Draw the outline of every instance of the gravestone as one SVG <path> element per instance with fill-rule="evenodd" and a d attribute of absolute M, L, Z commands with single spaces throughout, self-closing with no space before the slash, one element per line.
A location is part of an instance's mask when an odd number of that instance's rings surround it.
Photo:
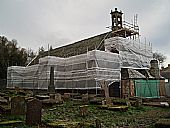
<path fill-rule="evenodd" d="M 102 105 L 106 105 L 106 100 L 102 100 Z"/>
<path fill-rule="evenodd" d="M 95 120 L 96 128 L 101 128 L 102 126 L 101 125 L 101 121 L 98 119 Z"/>
<path fill-rule="evenodd" d="M 88 104 L 89 100 L 88 98 L 88 94 L 83 94 L 82 96 L 82 100 L 83 104 Z"/>
<path fill-rule="evenodd" d="M 34 125 L 42 123 L 41 122 L 41 117 L 42 103 L 38 100 L 36 99 L 34 99 L 32 100 L 27 103 L 26 121 L 26 124 L 30 125 Z"/>
<path fill-rule="evenodd" d="M 66 100 L 69 100 L 70 98 L 70 93 L 64 93 L 63 97 L 65 101 Z"/>
<path fill-rule="evenodd" d="M 51 67 L 50 70 L 50 83 L 48 87 L 48 93 L 50 94 L 54 94 L 55 92 L 54 79 L 54 67 Z"/>
<path fill-rule="evenodd" d="M 19 96 L 11 98 L 11 114 L 14 115 L 24 115 L 26 110 L 26 105 L 25 98 Z"/>
<path fill-rule="evenodd" d="M 135 104 L 136 107 L 141 107 L 142 103 L 142 98 L 137 98 Z"/>
<path fill-rule="evenodd" d="M 7 100 L 3 97 L 0 96 L 0 104 L 8 104 L 8 100 Z"/>
<path fill-rule="evenodd" d="M 130 101 L 126 101 L 126 104 L 129 108 L 131 105 Z"/>
<path fill-rule="evenodd" d="M 57 93 L 56 95 L 55 93 L 55 100 L 58 102 L 62 102 L 61 94 Z"/>
<path fill-rule="evenodd" d="M 86 116 L 88 113 L 88 105 L 83 105 L 79 107 L 80 111 L 80 115 L 82 116 Z"/>
<path fill-rule="evenodd" d="M 106 81 L 102 81 L 102 88 L 104 91 L 106 103 L 107 105 L 112 104 L 113 104 L 111 98 L 109 96 L 109 89 L 107 84 Z"/>
<path fill-rule="evenodd" d="M 55 94 L 49 94 L 50 99 L 55 99 Z"/>
<path fill-rule="evenodd" d="M 16 94 L 20 91 L 20 88 L 16 86 L 15 85 L 15 89 L 14 87 Z"/>

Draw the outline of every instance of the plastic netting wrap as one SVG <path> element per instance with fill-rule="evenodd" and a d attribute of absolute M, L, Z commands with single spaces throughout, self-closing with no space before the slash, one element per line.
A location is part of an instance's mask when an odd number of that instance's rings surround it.
<path fill-rule="evenodd" d="M 90 51 L 86 53 L 88 54 L 83 54 L 67 58 L 60 58 L 52 56 L 48 56 L 40 59 L 38 65 L 25 67 L 9 67 L 8 70 L 8 83 L 7 87 L 11 88 L 17 86 L 26 88 L 41 89 L 47 89 L 50 82 L 50 68 L 54 66 L 54 84 L 55 88 L 64 89 L 85 89 L 100 88 L 100 82 L 104 80 L 110 82 L 114 80 L 119 80 L 120 78 L 120 64 L 118 55 L 114 53 L 108 53 L 108 52 L 93 50 L 95 51 Z"/>
<path fill-rule="evenodd" d="M 136 41 L 122 38 L 118 37 L 113 37 L 115 38 L 110 38 L 105 40 L 105 47 L 106 51 L 95 50 L 87 52 L 87 54 L 83 54 L 66 58 L 61 58 L 52 56 L 48 56 L 39 59 L 39 64 L 33 66 L 23 67 L 19 67 L 13 66 L 8 68 L 7 87 L 12 88 L 16 86 L 27 88 L 38 89 L 47 89 L 50 82 L 50 68 L 54 66 L 54 85 L 56 89 L 84 89 L 101 88 L 100 82 L 105 81 L 109 84 L 115 81 L 120 81 L 120 72 L 122 67 L 132 67 L 136 68 L 144 67 L 148 67 L 151 59 L 152 59 L 152 54 L 150 46 L 144 46 L 140 44 Z M 111 52 L 114 48 L 115 53 Z"/>
<path fill-rule="evenodd" d="M 27 67 L 16 66 L 8 67 L 7 76 L 7 87 L 12 88 L 16 86 L 25 88 L 29 88 L 31 89 L 37 86 L 37 83 L 36 78 L 37 80 L 37 76 L 38 66 L 40 65 L 35 65 Z"/>
<path fill-rule="evenodd" d="M 153 57 L 152 48 L 150 45 L 144 44 L 140 42 L 139 38 L 135 40 L 119 37 L 114 37 L 105 40 L 105 51 L 112 52 L 117 52 L 120 56 L 121 66 L 124 67 L 133 67 L 137 68 L 144 67 L 149 67 L 150 63 L 150 61 Z"/>

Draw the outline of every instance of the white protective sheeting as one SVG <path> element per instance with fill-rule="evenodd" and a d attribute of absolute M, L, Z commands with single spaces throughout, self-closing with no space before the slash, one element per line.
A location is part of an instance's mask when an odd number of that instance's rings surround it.
<path fill-rule="evenodd" d="M 115 80 L 115 81 L 120 79 L 120 64 L 118 54 L 101 51 L 93 50 L 95 51 L 90 51 L 85 54 L 74 56 L 67 58 L 62 58 L 50 56 L 47 56 L 39 60 L 39 64 L 34 66 L 22 67 L 9 67 L 8 70 L 8 83 L 7 87 L 11 88 L 17 86 L 26 88 L 41 89 L 47 89 L 49 84 L 50 76 L 50 67 L 54 67 L 54 78 L 55 82 L 54 82 L 56 90 L 57 89 L 87 89 L 100 88 L 100 82 L 104 80 L 108 82 L 109 83 Z"/>
<path fill-rule="evenodd" d="M 122 67 L 126 67 L 139 68 L 148 67 L 151 59 L 152 59 L 152 53 L 150 47 L 143 46 L 136 41 L 122 38 L 118 37 L 113 37 L 115 38 L 110 38 L 105 40 L 105 47 L 106 51 L 95 50 L 87 52 L 87 54 L 83 54 L 66 58 L 61 58 L 52 56 L 48 56 L 39 59 L 39 64 L 33 66 L 23 67 L 19 67 L 13 66 L 8 68 L 7 88 L 12 88 L 16 86 L 25 88 L 34 89 L 47 89 L 50 82 L 50 68 L 54 66 L 54 84 L 56 89 L 94 89 L 101 88 L 101 82 L 106 81 L 108 84 L 114 81 L 120 81 L 120 72 Z M 114 53 L 110 52 L 112 48 L 117 49 L 118 53 Z"/>
<path fill-rule="evenodd" d="M 140 42 L 139 38 L 135 39 L 137 40 L 130 39 L 119 37 L 114 37 L 105 40 L 105 51 L 111 52 L 114 48 L 115 49 L 119 52 L 121 64 L 122 67 L 132 67 L 136 68 L 149 67 L 150 63 L 150 60 L 153 59 L 152 47 L 150 45 L 144 44 Z"/>
<path fill-rule="evenodd" d="M 32 89 L 33 88 L 37 85 L 37 80 L 36 82 L 37 77 L 38 65 L 32 65 L 34 66 L 24 67 L 18 66 L 14 66 L 8 67 L 7 76 L 7 87 L 12 88 L 14 88 L 16 85 L 16 87 L 20 87 Z"/>

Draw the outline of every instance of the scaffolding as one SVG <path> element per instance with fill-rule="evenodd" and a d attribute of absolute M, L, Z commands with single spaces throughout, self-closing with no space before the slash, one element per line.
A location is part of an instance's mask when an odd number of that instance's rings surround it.
<path fill-rule="evenodd" d="M 101 82 L 105 81 L 108 85 L 116 81 L 120 81 L 121 67 L 134 67 L 138 68 L 143 67 L 148 67 L 152 58 L 152 52 L 150 46 L 142 46 L 142 44 L 138 45 L 139 44 L 138 40 L 134 40 L 128 39 L 121 37 L 113 37 L 108 39 L 105 39 L 104 43 L 105 47 L 105 51 L 101 51 L 97 50 L 89 51 L 85 54 L 83 54 L 66 58 L 62 58 L 53 56 L 48 56 L 39 59 L 39 64 L 31 66 L 24 67 L 16 66 L 8 67 L 7 78 L 7 87 L 10 88 L 18 87 L 32 89 L 48 89 L 50 81 L 50 68 L 54 66 L 54 83 L 55 89 L 97 89 L 101 89 Z M 111 48 L 112 49 L 117 49 L 118 52 L 112 52 Z"/>

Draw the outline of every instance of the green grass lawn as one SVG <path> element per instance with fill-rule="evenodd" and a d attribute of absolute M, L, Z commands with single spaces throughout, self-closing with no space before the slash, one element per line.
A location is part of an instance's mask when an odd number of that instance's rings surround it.
<path fill-rule="evenodd" d="M 154 128 L 155 123 L 160 119 L 166 118 L 170 118 L 170 108 L 163 108 L 146 106 L 142 106 L 138 108 L 133 106 L 129 107 L 127 111 L 116 111 L 104 109 L 102 109 L 97 105 L 88 104 L 88 114 L 84 116 L 81 116 L 80 111 L 80 107 L 83 103 L 80 101 L 72 101 L 70 100 L 66 101 L 62 104 L 58 105 L 54 105 L 51 107 L 46 107 L 42 109 L 42 121 L 43 125 L 41 126 L 26 126 L 25 123 L 25 116 L 18 116 L 4 115 L 0 115 L 0 122 L 5 122 L 6 124 L 6 121 L 10 123 L 16 122 L 17 123 L 21 121 L 23 122 L 16 125 L 8 126 L 0 124 L 0 127 L 5 128 L 12 128 L 17 126 L 17 128 L 33 128 L 31 127 L 40 128 L 45 128 L 47 124 L 51 126 L 58 126 L 61 124 L 66 127 L 70 127 L 75 128 L 83 126 L 83 128 L 90 128 L 88 127 L 94 128 L 95 126 L 95 120 L 97 120 L 102 123 L 102 128 L 107 128 L 122 127 L 126 126 L 127 127 L 149 127 Z M 125 102 L 124 99 L 123 102 Z M 120 100 L 119 98 L 118 101 Z"/>
<path fill-rule="evenodd" d="M 71 122 L 79 122 L 83 123 L 92 124 L 89 126 L 95 126 L 95 120 L 97 119 L 101 121 L 103 127 L 111 127 L 122 126 L 137 127 L 141 126 L 149 127 L 153 127 L 156 121 L 157 121 L 161 118 L 165 118 L 169 116 L 170 116 L 170 109 L 166 108 L 151 107 L 147 106 L 142 106 L 139 108 L 133 107 L 129 107 L 129 109 L 128 110 L 124 112 L 116 111 L 101 109 L 97 106 L 99 105 L 89 105 L 88 108 L 88 114 L 85 116 L 81 116 L 80 113 L 80 109 L 79 111 L 80 104 L 76 104 L 76 103 L 72 101 L 68 101 L 61 105 L 55 106 L 49 109 L 46 109 L 44 110 L 42 120 L 47 123 L 64 120 L 64 121 Z"/>

